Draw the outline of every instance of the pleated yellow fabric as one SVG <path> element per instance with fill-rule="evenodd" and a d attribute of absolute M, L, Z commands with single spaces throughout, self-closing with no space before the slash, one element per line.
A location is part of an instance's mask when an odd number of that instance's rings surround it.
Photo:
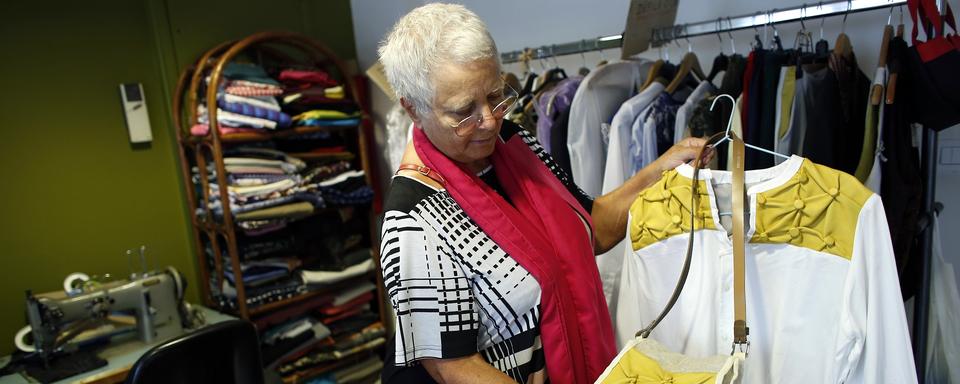
<path fill-rule="evenodd" d="M 658 362 L 638 351 L 630 349 L 623 356 L 604 379 L 603 384 L 699 384 L 714 383 L 716 379 L 716 373 L 705 372 L 685 373 L 674 373 L 665 371 Z"/>
<path fill-rule="evenodd" d="M 856 228 L 848 223 L 856 223 L 862 207 L 872 193 L 853 176 L 831 168 L 815 164 L 805 158 L 798 172 L 787 182 L 780 186 L 756 195 L 756 206 L 755 231 L 751 239 L 751 243 L 763 243 L 790 244 L 839 256 L 849 260 L 852 255 Z"/>
<path fill-rule="evenodd" d="M 690 221 L 691 201 L 691 180 L 682 176 L 675 170 L 671 170 L 664 173 L 658 182 L 641 192 L 631 205 L 630 212 L 632 217 L 630 233 L 633 250 L 638 250 L 672 236 L 678 235 L 689 231 L 692 226 Z M 696 214 L 695 229 L 716 229 L 712 216 L 706 185 L 703 181 L 699 181 L 698 190 L 701 196 Z"/>

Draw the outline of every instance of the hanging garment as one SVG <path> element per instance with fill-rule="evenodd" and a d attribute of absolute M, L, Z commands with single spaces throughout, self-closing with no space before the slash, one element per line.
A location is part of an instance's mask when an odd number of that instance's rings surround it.
<path fill-rule="evenodd" d="M 562 80 L 554 87 L 542 94 L 535 105 L 538 118 L 537 121 L 536 133 L 539 141 L 548 153 L 553 153 L 552 138 L 552 130 L 560 114 L 568 112 L 572 103 L 576 91 L 583 79 L 583 77 L 576 76 Z"/>
<path fill-rule="evenodd" d="M 776 107 L 779 96 L 777 92 L 780 79 L 781 69 L 787 63 L 790 53 L 789 51 L 775 50 L 768 50 L 762 55 L 761 68 L 757 69 L 762 72 L 759 77 L 758 92 L 751 95 L 750 101 L 757 114 L 756 126 L 752 125 L 747 128 L 745 142 L 764 148 L 774 148 L 777 135 L 776 119 L 777 111 Z M 766 168 L 774 165 L 774 156 L 758 151 L 747 151 L 746 155 L 746 169 L 753 169 Z"/>
<path fill-rule="evenodd" d="M 677 109 L 673 138 L 674 144 L 678 143 L 685 138 L 690 137 L 688 125 L 696 107 L 700 101 L 711 95 L 716 93 L 716 88 L 708 81 L 702 81 L 692 92 L 686 99 L 684 103 Z"/>
<path fill-rule="evenodd" d="M 788 156 L 794 153 L 790 149 L 791 127 L 796 81 L 796 66 L 783 66 L 781 70 L 779 82 L 776 95 L 776 113 L 774 125 L 776 132 L 773 148 L 775 152 Z M 774 161 L 778 164 L 784 160 L 774 156 Z"/>
<path fill-rule="evenodd" d="M 618 188 L 634 175 L 632 163 L 629 154 L 631 138 L 631 132 L 642 129 L 643 119 L 637 118 L 641 113 L 664 90 L 665 86 L 658 82 L 654 82 L 641 92 L 624 103 L 613 119 L 601 193 L 606 194 Z M 613 314 L 616 310 L 613 300 L 617 295 L 616 291 L 619 287 L 619 278 L 623 255 L 627 245 L 626 241 L 622 240 L 606 252 L 597 256 L 596 260 L 609 312 Z"/>
<path fill-rule="evenodd" d="M 958 287 L 955 265 L 944 258 L 939 222 L 939 218 L 935 216 L 933 222 L 933 239 L 932 272 L 928 342 L 926 376 L 925 382 L 932 383 L 960 383 L 960 367 L 956 363 L 960 358 L 960 287 Z"/>
<path fill-rule="evenodd" d="M 398 169 L 401 163 L 401 160 L 408 145 L 407 134 L 412 125 L 412 121 L 399 103 L 397 103 L 386 113 L 387 151 L 388 169 L 392 172 Z"/>
<path fill-rule="evenodd" d="M 912 81 L 903 83 L 901 94 L 907 93 L 907 101 L 915 112 L 914 120 L 928 128 L 939 131 L 960 123 L 960 95 L 957 91 L 960 87 L 960 78 L 956 70 L 960 65 L 960 37 L 956 36 L 957 29 L 952 9 L 947 2 L 945 15 L 941 16 L 938 8 L 933 0 L 909 0 L 908 7 L 913 24 L 912 44 L 902 61 L 904 66 L 901 72 L 906 71 L 912 73 Z M 918 39 L 918 27 L 922 24 L 928 37 L 925 42 Z M 945 35 L 944 21 L 954 30 L 953 34 Z"/>
<path fill-rule="evenodd" d="M 595 197 L 600 195 L 607 148 L 607 137 L 613 117 L 623 103 L 637 93 L 638 87 L 643 84 L 648 67 L 652 64 L 649 60 L 613 62 L 600 67 L 585 76 L 573 99 L 570 113 L 566 144 L 569 151 L 571 169 L 574 182 L 590 196 Z"/>
<path fill-rule="evenodd" d="M 795 156 L 772 168 L 746 172 L 749 211 L 746 273 L 747 317 L 750 321 L 750 364 L 744 371 L 743 383 L 837 383 L 916 382 L 916 371 L 881 199 L 848 175 Z M 730 352 L 731 306 L 731 244 L 721 213 L 726 207 L 717 206 L 729 196 L 730 173 L 702 170 L 705 195 L 697 208 L 689 206 L 692 168 L 683 164 L 640 194 L 631 207 L 629 234 L 633 252 L 625 258 L 615 328 L 619 343 L 632 338 L 638 324 L 645 324 L 657 315 L 672 290 L 681 266 L 686 241 L 682 228 L 690 228 L 690 209 L 695 209 L 699 219 L 694 252 L 687 283 L 676 305 L 651 336 L 672 351 L 694 356 L 707 356 Z"/>
<path fill-rule="evenodd" d="M 876 193 L 880 193 L 880 174 L 879 170 L 880 152 L 882 147 L 880 137 L 880 133 L 883 109 L 884 103 L 882 102 L 877 105 L 873 105 L 868 101 L 866 107 L 866 113 L 863 143 L 860 159 L 855 174 L 858 180 L 865 184 L 870 190 Z M 873 85 L 879 85 L 882 92 L 886 85 L 887 77 L 887 72 L 885 67 L 881 67 L 876 69 Z"/>
<path fill-rule="evenodd" d="M 918 250 L 915 246 L 917 230 L 922 207 L 922 197 L 923 185 L 919 160 L 919 150 L 913 146 L 911 101 L 901 92 L 891 104 L 885 105 L 885 110 L 881 135 L 884 148 L 882 153 L 886 161 L 881 162 L 881 195 L 885 209 L 901 279 L 901 289 L 905 299 L 911 297 L 919 286 L 919 273 L 905 273 L 909 264 L 921 270 L 920 260 L 910 256 Z M 909 48 L 901 37 L 894 37 L 890 43 L 888 58 L 892 66 L 894 61 L 903 60 Z M 911 72 L 900 70 L 898 83 L 912 81 Z"/>

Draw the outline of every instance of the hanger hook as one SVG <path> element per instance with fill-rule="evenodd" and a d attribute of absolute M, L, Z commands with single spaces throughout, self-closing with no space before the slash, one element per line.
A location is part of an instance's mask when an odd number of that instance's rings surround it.
<path fill-rule="evenodd" d="M 842 20 L 841 33 L 845 33 L 845 29 L 847 18 L 851 9 L 852 9 L 852 0 L 847 0 L 847 8 L 845 12 Z"/>
<path fill-rule="evenodd" d="M 687 42 L 688 48 L 687 52 L 691 53 L 693 52 L 692 47 L 692 43 L 689 37 L 691 37 L 687 33 L 687 24 L 684 24 L 683 29 L 685 37 L 685 39 Z"/>
<path fill-rule="evenodd" d="M 712 102 L 710 107 L 710 111 L 713 111 L 715 106 L 719 100 L 726 98 L 732 103 L 732 107 L 730 115 L 728 117 L 728 123 L 726 128 L 724 140 L 729 138 L 732 127 L 733 118 L 737 115 L 737 108 L 736 101 L 731 95 L 727 94 L 721 94 L 715 98 Z"/>
<path fill-rule="evenodd" d="M 825 16 L 821 14 L 821 21 L 819 29 L 820 40 L 824 40 L 824 30 Z M 822 2 L 821 0 L 818 4 L 817 8 L 818 10 L 822 10 Z"/>
<path fill-rule="evenodd" d="M 734 37 L 732 34 L 733 25 L 732 23 L 732 19 L 728 16 L 727 19 L 729 26 L 728 33 L 731 43 L 732 50 L 732 54 L 736 54 L 736 47 Z"/>
<path fill-rule="evenodd" d="M 803 3 L 801 10 L 800 25 L 801 23 L 801 31 L 806 31 L 805 21 L 806 15 L 806 10 L 807 4 Z"/>

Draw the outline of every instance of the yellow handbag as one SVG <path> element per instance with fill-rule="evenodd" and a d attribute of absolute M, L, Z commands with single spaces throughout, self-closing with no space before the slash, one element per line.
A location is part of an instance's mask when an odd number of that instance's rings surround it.
<path fill-rule="evenodd" d="M 744 143 L 735 133 L 730 132 L 735 167 L 732 176 L 734 279 L 734 340 L 730 356 L 720 355 L 700 358 L 687 356 L 670 351 L 648 336 L 669 312 L 677 301 L 687 278 L 693 253 L 694 231 L 690 232 L 685 259 L 678 282 L 670 299 L 657 318 L 628 342 L 595 383 L 613 384 L 617 383 L 656 384 L 668 383 L 677 384 L 704 384 L 709 383 L 724 384 L 737 383 L 740 377 L 739 370 L 746 357 L 749 344 L 746 321 L 744 266 L 745 242 L 743 222 L 744 192 Z M 703 166 L 703 149 L 694 162 L 692 207 L 699 206 L 699 172 Z M 722 137 L 722 132 L 708 139 L 708 143 L 716 143 Z M 695 210 L 691 210 L 691 222 L 695 222 Z"/>

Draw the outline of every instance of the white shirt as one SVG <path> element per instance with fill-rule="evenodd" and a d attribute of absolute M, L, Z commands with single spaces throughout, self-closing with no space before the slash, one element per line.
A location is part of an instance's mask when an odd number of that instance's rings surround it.
<path fill-rule="evenodd" d="M 746 303 L 750 348 L 743 372 L 743 383 L 916 383 L 916 373 L 891 241 L 881 200 L 849 175 L 794 156 L 773 168 L 746 172 L 749 212 L 746 251 Z M 673 223 L 682 222 L 688 231 L 691 167 L 683 165 L 643 192 L 631 208 L 628 229 L 632 252 L 624 260 L 615 326 L 617 341 L 621 346 L 659 314 L 675 287 L 687 245 L 688 233 Z M 701 171 L 706 191 L 699 212 L 704 224 L 698 224 L 689 276 L 675 307 L 650 336 L 674 352 L 701 357 L 730 353 L 733 334 L 732 241 L 720 221 L 716 202 L 718 193 L 729 196 L 730 172 Z"/>
<path fill-rule="evenodd" d="M 606 144 L 603 131 L 610 129 L 611 120 L 622 104 L 636 93 L 646 75 L 646 68 L 651 65 L 649 61 L 638 61 L 611 62 L 594 70 L 587 75 L 575 93 L 570 112 L 567 143 L 570 157 L 572 175 L 575 183 L 591 197 L 599 196 L 602 187 L 606 156 Z"/>

